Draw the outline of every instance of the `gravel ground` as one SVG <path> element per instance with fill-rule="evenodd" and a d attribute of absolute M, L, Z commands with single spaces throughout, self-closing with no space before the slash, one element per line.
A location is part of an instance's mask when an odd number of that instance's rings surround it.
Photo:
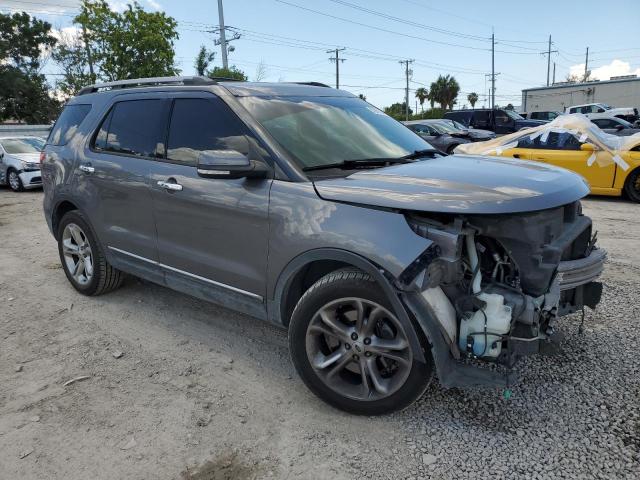
<path fill-rule="evenodd" d="M 521 364 L 522 378 L 507 401 L 498 390 L 444 390 L 434 383 L 419 402 L 401 413 L 379 418 L 353 417 L 331 409 L 308 392 L 296 376 L 288 357 L 285 334 L 266 324 L 155 285 L 131 279 L 122 289 L 98 298 L 81 297 L 69 286 L 59 265 L 56 246 L 45 225 L 41 210 L 42 192 L 13 193 L 0 188 L 0 479 L 134 478 L 138 479 L 367 478 L 456 478 L 640 478 L 640 345 L 637 327 L 640 310 L 637 299 L 640 271 L 640 219 L 637 205 L 618 199 L 589 199 L 584 202 L 585 212 L 594 218 L 602 246 L 610 251 L 603 304 L 587 315 L 585 333 L 578 334 L 579 316 L 565 317 L 558 328 L 567 337 L 558 356 L 529 358 Z"/>

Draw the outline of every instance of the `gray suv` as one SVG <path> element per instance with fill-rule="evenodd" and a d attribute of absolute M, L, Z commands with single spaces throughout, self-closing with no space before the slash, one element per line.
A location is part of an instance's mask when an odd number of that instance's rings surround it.
<path fill-rule="evenodd" d="M 292 361 L 306 385 L 321 398 L 340 409 L 359 414 L 381 414 L 408 406 L 424 392 L 435 373 L 443 387 L 510 384 L 518 358 L 550 348 L 559 316 L 599 303 L 602 286 L 596 280 L 603 268 L 605 252 L 597 248 L 590 219 L 582 214 L 579 200 L 590 191 L 580 176 L 559 168 L 517 160 L 472 156 L 442 156 L 420 137 L 369 104 L 348 93 L 317 84 L 249 83 L 175 77 L 124 81 L 86 87 L 69 102 L 52 130 L 42 155 L 45 218 L 58 243 L 61 262 L 70 284 L 83 295 L 99 295 L 119 287 L 127 273 L 288 328 Z"/>

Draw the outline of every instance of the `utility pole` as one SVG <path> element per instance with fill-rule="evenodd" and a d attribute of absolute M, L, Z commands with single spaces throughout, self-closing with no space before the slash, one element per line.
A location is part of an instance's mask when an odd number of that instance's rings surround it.
<path fill-rule="evenodd" d="M 553 62 L 553 68 L 552 85 L 556 84 L 555 83 L 556 71 L 556 62 Z"/>
<path fill-rule="evenodd" d="M 330 61 L 335 62 L 336 66 L 336 89 L 339 89 L 339 66 L 340 62 L 343 62 L 347 59 L 343 59 L 339 58 L 339 52 L 343 51 L 345 50 L 344 46 L 343 48 L 336 48 L 333 50 L 327 50 L 326 53 L 334 53 L 335 56 L 329 58 Z"/>
<path fill-rule="evenodd" d="M 222 60 L 224 69 L 228 69 L 227 47 L 227 43 L 225 33 L 225 29 L 223 8 L 223 4 L 222 0 L 218 0 L 219 26 L 219 42 L 221 46 Z"/>
<path fill-rule="evenodd" d="M 407 122 L 409 119 L 409 81 L 410 73 L 413 73 L 409 69 L 409 64 L 414 62 L 414 60 L 405 60 L 399 61 L 400 64 L 404 64 L 405 66 L 406 87 L 405 92 L 405 118 Z"/>
<path fill-rule="evenodd" d="M 550 36 L 549 34 L 548 49 L 546 52 L 541 52 L 541 55 L 547 55 L 547 80 L 546 85 L 549 86 L 550 78 L 550 63 L 551 65 L 550 59 L 551 53 L 558 53 L 558 50 L 551 50 L 552 44 L 551 34 Z"/>
<path fill-rule="evenodd" d="M 587 47 L 586 50 L 585 68 L 584 73 L 584 77 L 583 81 L 587 81 L 588 71 L 588 65 L 589 51 L 589 47 Z"/>
<path fill-rule="evenodd" d="M 492 59 L 491 88 L 491 102 L 490 100 L 491 109 L 493 110 L 495 106 L 495 35 L 492 30 Z"/>
<path fill-rule="evenodd" d="M 549 81 L 550 65 L 551 45 L 552 41 L 551 39 L 551 35 L 549 35 L 548 50 L 547 58 L 548 62 L 547 75 L 547 86 L 549 86 Z"/>

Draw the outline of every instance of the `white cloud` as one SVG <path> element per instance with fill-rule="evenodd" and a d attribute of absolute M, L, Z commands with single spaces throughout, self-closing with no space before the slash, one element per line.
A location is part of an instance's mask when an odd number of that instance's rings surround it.
<path fill-rule="evenodd" d="M 635 74 L 640 76 L 640 68 L 632 69 L 630 63 L 615 58 L 610 64 L 601 66 L 591 70 L 591 79 L 607 80 L 615 76 L 631 75 Z M 581 76 L 584 74 L 585 63 L 571 66 L 569 74 Z"/>
<path fill-rule="evenodd" d="M 27 1 L 13 0 L 9 6 L 11 11 L 17 11 L 24 10 L 34 14 L 53 14 L 74 12 L 78 9 L 80 2 L 79 0 L 72 0 L 54 1 L 50 3 L 46 2 L 34 2 L 31 0 Z"/>
<path fill-rule="evenodd" d="M 152 8 L 157 11 L 159 10 L 163 10 L 163 7 L 157 1 L 153 0 L 145 0 L 146 3 Z"/>

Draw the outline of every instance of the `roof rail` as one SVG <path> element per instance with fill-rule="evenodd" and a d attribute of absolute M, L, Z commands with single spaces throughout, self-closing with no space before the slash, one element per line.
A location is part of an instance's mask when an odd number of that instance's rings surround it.
<path fill-rule="evenodd" d="M 322 87 L 331 88 L 333 88 L 328 85 L 320 82 L 311 81 L 309 82 L 293 82 L 291 83 L 297 84 L 304 85 Z"/>
<path fill-rule="evenodd" d="M 142 87 L 149 86 L 156 86 L 178 84 L 187 86 L 208 85 L 216 84 L 218 79 L 213 79 L 202 76 L 189 76 L 185 77 L 177 76 L 172 77 L 161 77 L 143 78 L 122 80 L 96 84 L 84 87 L 78 92 L 78 96 L 97 92 L 101 90 L 107 90 Z"/>

